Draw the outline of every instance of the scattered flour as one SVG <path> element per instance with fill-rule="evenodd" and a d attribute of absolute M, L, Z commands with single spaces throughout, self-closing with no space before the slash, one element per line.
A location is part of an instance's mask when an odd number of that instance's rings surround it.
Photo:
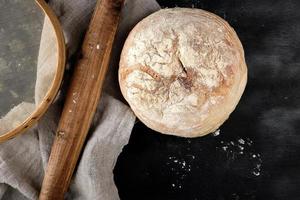
<path fill-rule="evenodd" d="M 192 169 L 192 164 L 196 156 L 188 154 L 181 158 L 174 156 L 169 156 L 168 159 L 167 166 L 169 166 L 173 174 L 174 173 L 177 177 L 178 175 L 178 179 L 174 182 L 176 183 L 171 183 L 172 188 L 177 189 L 182 189 L 183 187 L 183 180 L 191 173 Z"/>
<path fill-rule="evenodd" d="M 237 158 L 239 158 L 239 156 L 249 156 L 249 158 L 253 164 L 254 167 L 253 168 L 251 172 L 253 176 L 260 176 L 261 174 L 262 160 L 260 155 L 261 154 L 252 152 L 248 153 L 251 146 L 252 146 L 253 142 L 252 140 L 248 138 L 244 139 L 241 138 L 236 141 L 229 141 L 227 142 L 223 141 L 219 142 L 221 143 L 221 148 L 217 147 L 218 148 L 225 152 L 228 157 L 228 159 L 232 159 L 233 160 Z"/>
<path fill-rule="evenodd" d="M 250 138 L 237 138 L 239 139 L 226 141 L 221 140 L 219 145 L 216 146 L 216 149 L 226 162 L 228 161 L 234 164 L 241 162 L 245 162 L 245 158 L 247 161 L 247 168 L 243 169 L 244 173 L 248 173 L 248 176 L 254 178 L 258 177 L 262 175 L 262 162 L 261 155 L 254 150 L 252 146 L 253 142 Z M 170 183 L 171 188 L 177 190 L 183 189 L 186 178 L 196 172 L 192 170 L 198 168 L 201 164 L 196 161 L 196 155 L 190 154 L 186 154 L 179 156 L 169 156 L 166 164 L 169 169 L 176 179 L 175 179 Z M 220 130 L 218 130 L 212 135 L 216 136 L 220 134 Z M 187 144 L 192 144 L 191 139 L 187 139 Z M 186 148 L 190 151 L 190 146 Z"/>

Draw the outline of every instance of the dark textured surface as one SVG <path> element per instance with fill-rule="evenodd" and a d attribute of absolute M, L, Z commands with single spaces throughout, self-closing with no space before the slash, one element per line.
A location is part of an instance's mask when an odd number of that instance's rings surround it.
<path fill-rule="evenodd" d="M 213 12 L 226 19 L 234 28 L 238 34 L 244 46 L 249 73 L 249 78 L 246 90 L 237 108 L 227 121 L 222 125 L 218 136 L 210 135 L 201 138 L 187 139 L 161 135 L 147 128 L 142 123 L 137 123 L 133 131 L 130 141 L 119 158 L 115 170 L 115 180 L 118 187 L 121 199 L 194 200 L 260 199 L 281 200 L 296 200 L 300 198 L 300 74 L 300 1 L 296 0 L 277 1 L 269 0 L 210 0 L 196 1 L 178 0 L 174 1 L 160 0 L 161 5 L 171 7 L 176 6 L 197 7 Z"/>

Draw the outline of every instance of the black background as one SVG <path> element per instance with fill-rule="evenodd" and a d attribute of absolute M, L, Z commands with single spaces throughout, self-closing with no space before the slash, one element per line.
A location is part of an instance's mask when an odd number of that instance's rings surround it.
<path fill-rule="evenodd" d="M 159 134 L 149 129 L 139 122 L 135 126 L 129 144 L 124 149 L 118 160 L 115 170 L 115 179 L 121 199 L 126 200 L 138 199 L 145 200 L 210 200 L 237 199 L 296 200 L 300 199 L 300 64 L 300 0 L 199 0 L 195 1 L 179 0 L 174 1 L 160 0 L 161 6 L 172 7 L 195 7 L 204 9 L 219 15 L 229 22 L 236 31 L 244 47 L 249 72 L 247 88 L 237 108 L 230 117 L 220 128 L 220 135 L 216 136 L 212 134 L 204 137 L 192 139 L 181 138 Z"/>

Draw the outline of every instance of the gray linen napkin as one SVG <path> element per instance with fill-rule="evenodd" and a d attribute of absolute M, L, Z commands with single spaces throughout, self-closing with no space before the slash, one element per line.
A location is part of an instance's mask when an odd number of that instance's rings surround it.
<path fill-rule="evenodd" d="M 117 35 L 116 41 L 114 45 L 110 67 L 110 71 L 106 83 L 105 92 L 102 96 L 101 102 L 98 107 L 89 136 L 79 163 L 72 180 L 71 187 L 65 199 L 84 199 L 115 200 L 119 199 L 118 192 L 113 180 L 113 169 L 118 156 L 123 148 L 128 142 L 135 119 L 135 117 L 131 110 L 124 104 L 118 100 L 121 96 L 119 90 L 117 79 L 117 74 L 119 55 L 124 41 L 128 33 L 139 20 L 160 8 L 155 0 L 127 0 L 122 14 L 121 23 Z M 30 130 L 26 133 L 0 145 L 0 199 L 18 200 L 25 199 L 37 199 L 40 190 L 52 143 L 62 107 L 62 100 L 66 90 L 63 88 L 55 102 L 50 108 L 40 121 L 38 125 Z M 96 0 L 53 0 L 49 2 L 59 17 L 63 27 L 70 59 L 75 54 L 79 46 L 80 41 L 86 29 L 94 7 Z M 45 82 L 42 70 L 39 71 L 37 85 L 35 94 L 42 94 L 40 84 L 46 83 Z M 36 95 L 37 103 L 41 99 Z M 43 30 L 43 34 L 47 34 L 47 30 Z M 67 64 L 69 68 L 74 67 L 70 64 Z"/>

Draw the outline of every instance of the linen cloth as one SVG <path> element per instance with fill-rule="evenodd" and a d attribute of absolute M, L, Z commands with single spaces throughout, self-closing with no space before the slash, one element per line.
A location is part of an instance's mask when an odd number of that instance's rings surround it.
<path fill-rule="evenodd" d="M 127 144 L 135 121 L 135 117 L 129 107 L 120 101 L 121 97 L 118 85 L 117 74 L 119 58 L 123 43 L 129 32 L 138 21 L 160 8 L 155 0 L 127 0 L 123 9 L 121 16 L 121 21 L 116 38 L 113 49 L 108 76 L 105 85 L 105 91 L 102 95 L 101 101 L 98 106 L 88 138 L 78 165 L 74 174 L 69 191 L 66 195 L 66 199 L 76 199 L 87 200 L 91 199 L 108 200 L 115 200 L 119 199 L 118 192 L 113 179 L 113 169 L 118 156 L 122 150 L 123 146 Z M 65 86 L 63 86 L 56 100 L 39 122 L 38 125 L 19 136 L 0 145 L 0 199 L 7 200 L 39 199 L 38 197 L 56 129 L 58 122 L 68 81 L 65 81 Z M 56 13 L 60 20 L 63 28 L 67 46 L 69 62 L 65 76 L 65 80 L 68 80 L 69 71 L 74 65 L 72 59 L 80 46 L 81 40 L 88 25 L 96 2 L 95 0 L 53 0 L 48 2 Z M 38 66 L 37 82 L 35 94 L 35 103 L 38 104 L 41 100 L 46 90 L 45 88 L 49 83 L 49 78 L 47 75 L 47 66 L 51 66 L 51 44 L 51 33 L 49 30 L 49 21 L 45 20 L 42 35 Z M 32 106 L 27 103 L 22 103 L 21 107 L 24 109 L 23 105 Z M 12 110 L 7 116 L 15 116 Z M 4 118 L 8 124 L 9 118 Z"/>

